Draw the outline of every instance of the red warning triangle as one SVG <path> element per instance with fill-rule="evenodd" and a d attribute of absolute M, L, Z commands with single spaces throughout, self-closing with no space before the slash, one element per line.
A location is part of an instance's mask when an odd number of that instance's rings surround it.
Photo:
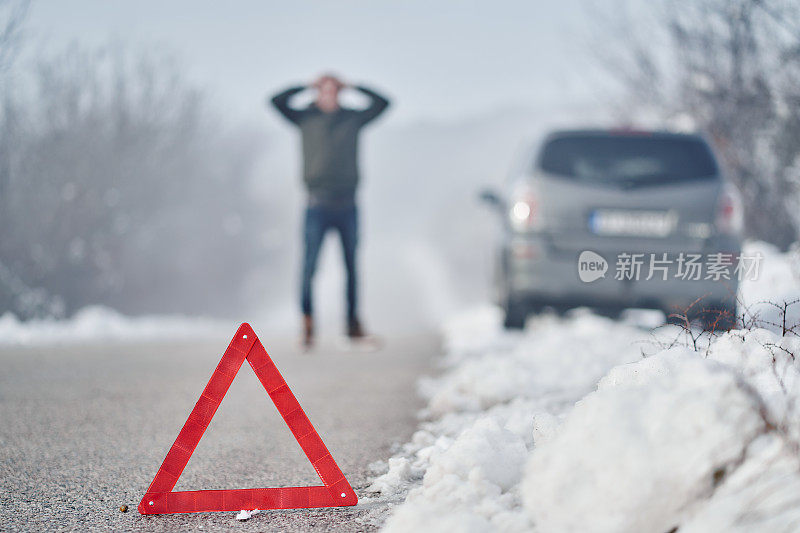
<path fill-rule="evenodd" d="M 343 506 L 355 506 L 358 498 L 249 324 L 245 323 L 240 326 L 140 503 L 138 509 L 141 514 L 187 513 L 192 512 L 282 509 Z M 215 490 L 184 491 L 172 492 L 174 487 L 245 359 L 247 360 L 322 481 L 320 486 Z"/>

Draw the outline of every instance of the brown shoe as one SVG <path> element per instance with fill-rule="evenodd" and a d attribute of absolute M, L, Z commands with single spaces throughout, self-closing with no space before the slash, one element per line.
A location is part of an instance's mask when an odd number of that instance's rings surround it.
<path fill-rule="evenodd" d="M 366 335 L 363 329 L 359 320 L 354 318 L 348 321 L 348 325 L 347 336 L 352 340 L 364 339 Z"/>
<path fill-rule="evenodd" d="M 368 334 L 363 328 L 359 320 L 353 319 L 348 322 L 347 337 L 342 346 L 344 350 L 352 350 L 362 352 L 373 352 L 382 348 L 383 344 L 382 340 L 374 335 Z"/>
<path fill-rule="evenodd" d="M 314 330 L 313 319 L 311 315 L 303 315 L 303 334 L 301 343 L 303 350 L 308 350 L 312 348 L 314 343 Z"/>

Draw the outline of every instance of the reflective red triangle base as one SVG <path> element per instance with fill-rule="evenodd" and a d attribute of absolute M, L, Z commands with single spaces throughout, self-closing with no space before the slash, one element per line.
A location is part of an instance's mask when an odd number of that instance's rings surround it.
<path fill-rule="evenodd" d="M 240 326 L 153 480 L 137 508 L 141 514 L 187 513 L 192 512 L 284 509 L 347 506 L 356 505 L 358 498 L 249 324 L 245 323 Z M 324 484 L 319 486 L 187 491 L 172 491 L 242 364 L 247 360 Z"/>

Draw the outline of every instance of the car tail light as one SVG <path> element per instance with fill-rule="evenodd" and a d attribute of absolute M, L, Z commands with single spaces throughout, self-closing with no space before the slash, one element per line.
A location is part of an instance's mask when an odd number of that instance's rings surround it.
<path fill-rule="evenodd" d="M 716 218 L 716 225 L 717 229 L 720 233 L 737 235 L 742 232 L 744 223 L 744 217 L 741 197 L 736 189 L 729 185 L 726 185 L 721 193 L 717 207 Z"/>
<path fill-rule="evenodd" d="M 538 205 L 533 191 L 528 188 L 524 188 L 517 191 L 512 195 L 508 214 L 510 223 L 512 228 L 517 231 L 528 231 L 536 229 L 539 218 Z"/>

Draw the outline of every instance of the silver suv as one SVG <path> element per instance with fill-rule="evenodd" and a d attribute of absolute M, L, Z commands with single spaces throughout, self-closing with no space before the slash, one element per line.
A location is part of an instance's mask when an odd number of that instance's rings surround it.
<path fill-rule="evenodd" d="M 669 316 L 676 313 L 704 321 L 704 326 L 729 328 L 734 324 L 740 262 L 742 214 L 740 195 L 725 181 L 716 159 L 707 142 L 700 135 L 624 130 L 557 131 L 546 138 L 534 155 L 530 155 L 503 192 L 485 190 L 480 197 L 496 208 L 503 220 L 503 233 L 499 247 L 496 286 L 498 298 L 506 313 L 505 324 L 507 328 L 522 328 L 528 314 L 549 307 L 561 312 L 576 306 L 588 306 L 613 317 L 628 307 L 661 309 Z"/>

